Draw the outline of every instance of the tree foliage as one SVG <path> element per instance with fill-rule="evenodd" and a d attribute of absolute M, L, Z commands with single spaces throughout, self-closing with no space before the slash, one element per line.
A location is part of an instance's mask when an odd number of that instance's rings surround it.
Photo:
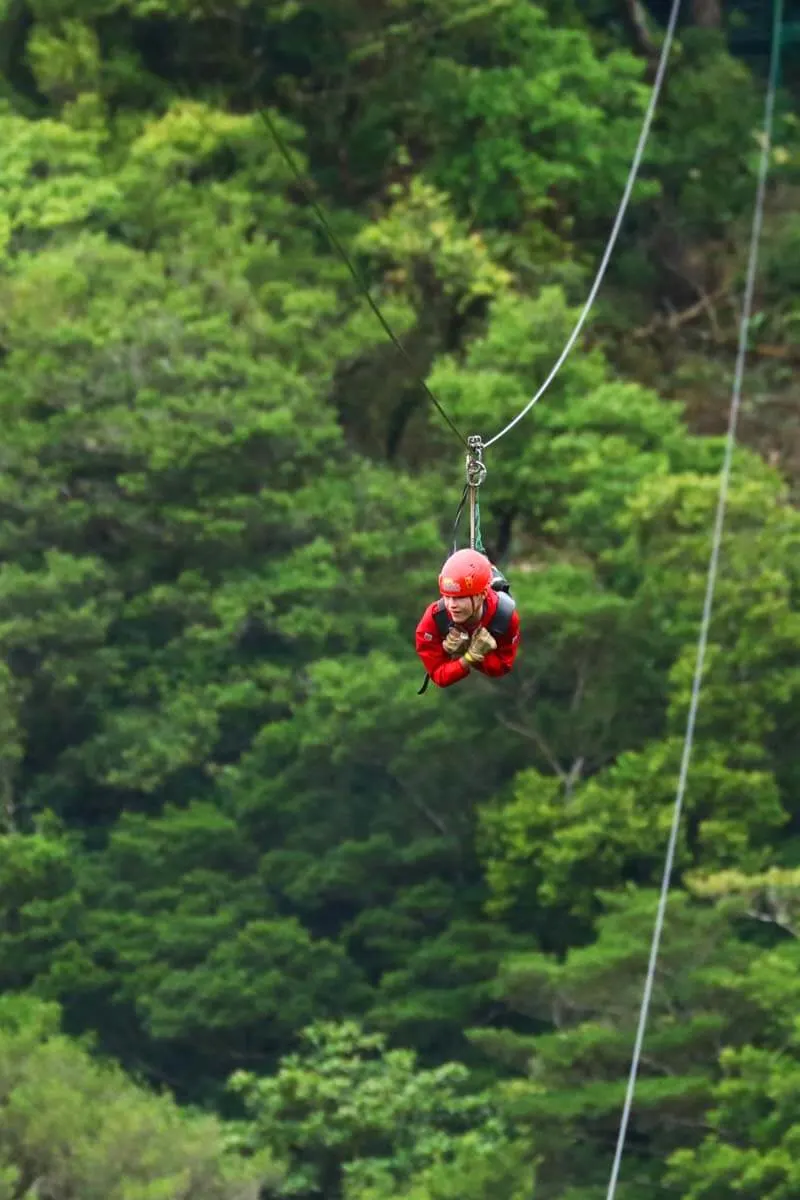
<path fill-rule="evenodd" d="M 508 0 L 235 2 L 0 3 L 0 928 L 0 1196 L 268 1197 L 336 1200 L 594 1200 L 601 1195 L 623 1094 L 686 726 L 723 447 L 760 136 L 763 64 L 737 40 L 746 5 L 689 6 L 623 233 L 589 324 L 539 405 L 488 451 L 481 515 L 486 546 L 510 576 L 524 631 L 514 674 L 420 695 L 412 629 L 434 590 L 463 479 L 463 452 L 420 384 L 430 387 L 460 431 L 489 437 L 506 426 L 550 372 L 579 316 L 624 187 L 660 40 L 657 5 Z M 778 105 L 751 349 L 672 898 L 632 1136 L 624 1200 L 664 1193 L 703 1200 L 731 1191 L 786 1200 L 797 1191 L 791 1094 L 796 1082 L 800 526 L 796 364 L 800 142 L 790 72 Z M 321 203 L 335 238 L 349 247 L 359 287 L 317 220 Z M 392 345 L 359 289 L 377 302 L 402 348 Z M 177 1097 L 154 1099 L 132 1076 Z"/>
<path fill-rule="evenodd" d="M 53 1006 L 5 997 L 0 1014 L 0 1194 L 8 1199 L 45 1193 L 57 1200 L 78 1194 L 90 1200 L 156 1200 L 190 1194 L 206 1200 L 257 1200 L 262 1185 L 270 1186 L 281 1178 L 281 1169 L 264 1154 L 246 1161 L 228 1147 L 225 1128 L 213 1117 L 185 1114 L 167 1097 L 152 1095 L 130 1082 L 114 1064 L 96 1062 L 85 1047 L 64 1037 L 58 1030 L 58 1015 Z"/>

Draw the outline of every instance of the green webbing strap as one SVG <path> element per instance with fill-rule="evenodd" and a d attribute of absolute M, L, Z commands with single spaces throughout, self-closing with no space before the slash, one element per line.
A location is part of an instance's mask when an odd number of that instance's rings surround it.
<path fill-rule="evenodd" d="M 480 507 L 476 492 L 474 502 L 474 544 L 471 548 L 475 549 L 482 554 L 486 554 L 482 541 L 480 518 Z"/>

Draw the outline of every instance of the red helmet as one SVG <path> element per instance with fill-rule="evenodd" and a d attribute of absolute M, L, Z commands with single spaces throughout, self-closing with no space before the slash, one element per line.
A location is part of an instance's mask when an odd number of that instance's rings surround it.
<path fill-rule="evenodd" d="M 488 557 L 474 550 L 464 549 L 458 551 L 449 557 L 442 568 L 439 578 L 439 587 L 441 595 L 460 598 L 479 595 L 487 589 L 492 579 L 492 567 Z"/>

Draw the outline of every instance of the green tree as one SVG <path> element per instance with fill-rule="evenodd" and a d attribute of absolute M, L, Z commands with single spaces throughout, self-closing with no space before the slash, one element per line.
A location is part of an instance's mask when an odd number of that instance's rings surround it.
<path fill-rule="evenodd" d="M 453 1062 L 431 1070 L 419 1069 L 412 1051 L 387 1049 L 384 1039 L 349 1023 L 343 1025 L 319 1024 L 305 1031 L 306 1052 L 285 1057 L 275 1077 L 261 1078 L 241 1072 L 230 1083 L 246 1102 L 251 1121 L 242 1134 L 246 1147 L 272 1146 L 289 1160 L 289 1171 L 278 1195 L 299 1197 L 344 1196 L 351 1200 L 377 1200 L 396 1195 L 416 1199 L 454 1196 L 459 1187 L 466 1187 L 466 1195 L 478 1195 L 468 1173 L 475 1162 L 506 1200 L 532 1194 L 523 1188 L 529 1173 L 512 1131 L 495 1110 L 490 1095 L 474 1092 L 466 1068 Z"/>
<path fill-rule="evenodd" d="M 285 690 L 305 659 L 343 650 L 359 653 L 371 637 L 399 637 L 399 621 L 380 600 L 396 590 L 383 572 L 400 495 L 407 497 L 406 548 L 392 546 L 393 562 L 410 561 L 435 542 L 423 492 L 393 481 L 347 451 L 327 397 L 338 358 L 376 340 L 363 315 L 338 320 L 336 283 L 323 260 L 315 280 L 288 295 L 276 276 L 268 224 L 253 241 L 241 237 L 249 222 L 291 225 L 291 209 L 281 198 L 286 176 L 257 149 L 252 120 L 177 108 L 144 128 L 127 148 L 122 164 L 103 161 L 98 145 L 64 126 L 65 145 L 77 138 L 81 156 L 66 159 L 64 170 L 83 188 L 87 156 L 95 175 L 109 179 L 97 220 L 125 228 L 129 245 L 85 229 L 75 238 L 51 232 L 84 218 L 89 199 L 73 213 L 60 203 L 61 179 L 54 173 L 21 213 L 7 200 L 18 234 L 46 240 L 32 257 L 14 245 L 0 303 L 5 311 L 6 353 L 0 378 L 0 400 L 8 417 L 9 457 L 3 485 L 8 511 L 2 549 L 13 561 L 3 578 L 3 641 L 22 700 L 27 796 L 73 815 L 79 799 L 83 820 L 112 817 L 122 804 L 153 804 L 168 779 L 174 796 L 208 789 L 208 759 L 233 760 L 264 721 L 285 712 Z M 21 181 L 35 173 L 37 147 L 10 139 Z M 239 157 L 232 179 L 218 164 L 223 149 Z M 303 271 L 308 236 L 300 230 L 296 265 Z M 362 508 L 371 510 L 355 537 L 350 533 Z"/>
<path fill-rule="evenodd" d="M 800 1185 L 800 1177 L 795 1147 L 800 1136 L 796 1100 L 800 1083 L 800 1023 L 796 1019 L 794 1030 L 779 1052 L 750 1046 L 737 1050 L 727 1050 L 722 1056 L 723 1079 L 715 1088 L 709 1116 L 711 1131 L 697 1148 L 677 1152 L 671 1157 L 669 1179 L 672 1185 L 681 1188 L 685 1200 L 709 1200 L 724 1193 L 734 1193 L 746 1200 L 790 1200 Z"/>
<path fill-rule="evenodd" d="M 788 1198 L 797 1186 L 797 1163 L 793 1148 L 799 1135 L 796 1100 L 800 1079 L 800 1025 L 786 985 L 797 969 L 800 931 L 800 872 L 774 869 L 752 877 L 733 870 L 690 881 L 693 892 L 716 901 L 716 908 L 735 918 L 744 917 L 766 923 L 776 934 L 776 947 L 766 955 L 758 988 L 771 1005 L 770 1019 L 753 1036 L 753 1045 L 723 1050 L 720 1060 L 721 1076 L 716 1085 L 708 1115 L 709 1132 L 697 1146 L 675 1152 L 670 1159 L 668 1179 L 673 1186 L 680 1187 L 687 1200 L 700 1200 L 730 1189 L 743 1197 Z"/>
<path fill-rule="evenodd" d="M 214 1117 L 182 1113 L 169 1096 L 149 1094 L 110 1063 L 96 1061 L 84 1047 L 59 1033 L 57 1009 L 30 999 L 5 997 L 0 1007 L 0 1194 L 6 1200 L 43 1191 L 58 1200 L 79 1194 L 87 1200 L 174 1200 L 189 1191 L 200 1200 L 256 1200 L 262 1185 L 274 1186 L 281 1178 L 280 1166 L 265 1149 L 248 1163 L 227 1147 L 227 1132 Z"/>
<path fill-rule="evenodd" d="M 575 322 L 626 177 L 660 31 L 605 0 L 401 0 L 202 5 L 194 0 L 0 3 L 0 404 L 4 432 L 0 481 L 0 989 L 58 999 L 69 1031 L 91 1031 L 125 1066 L 171 1084 L 181 1098 L 220 1104 L 220 1083 L 240 1064 L 266 1089 L 252 1112 L 282 1138 L 300 1187 L 319 1191 L 323 1167 L 343 1200 L 528 1200 L 535 1159 L 542 1194 L 600 1197 L 621 1094 L 651 916 L 649 896 L 626 900 L 622 887 L 658 879 L 685 721 L 721 454 L 719 431 L 732 362 L 762 82 L 726 49 L 719 29 L 682 29 L 631 209 L 591 324 L 539 406 L 488 454 L 482 513 L 486 544 L 510 573 L 523 621 L 523 652 L 511 677 L 420 696 L 411 632 L 434 587 L 462 480 L 463 456 L 414 376 L 426 378 L 462 430 L 490 437 L 511 419 L 549 372 Z M 665 1155 L 701 1152 L 725 1045 L 747 1057 L 748 1089 L 797 1012 L 794 957 L 776 935 L 794 919 L 783 872 L 797 865 L 798 726 L 795 379 L 797 129 L 781 95 L 743 434 L 771 461 L 737 455 L 678 868 L 684 884 L 732 892 L 713 911 L 678 899 L 637 1126 L 635 1198 L 666 1186 Z M 355 290 L 257 110 L 265 104 L 412 360 L 398 355 Z M 323 1048 L 289 1058 L 302 1029 L 322 1019 L 362 1018 L 379 1040 L 327 1031 Z M 501 961 L 537 949 L 516 996 Z M 757 1153 L 783 1155 L 790 1128 L 781 1116 Z M 532 1074 L 484 1093 L 493 1071 L 513 1076 L 533 1063 Z M 688 1187 L 700 1186 L 700 1159 L 681 1159 Z M 720 1124 L 702 1154 L 734 1145 Z M 322 1128 L 330 1071 L 337 1114 Z M 126 1196 L 171 1192 L 135 1179 Z M 299 1116 L 286 1083 L 307 1090 Z"/>
<path fill-rule="evenodd" d="M 359 969 L 338 945 L 314 936 L 270 898 L 257 874 L 258 854 L 234 823 L 210 803 L 169 809 L 158 819 L 129 814 L 119 821 L 101 852 L 81 855 L 76 865 L 80 902 L 69 895 L 72 942 L 65 940 L 47 967 L 24 942 L 29 976 L 24 980 L 60 999 L 73 1026 L 101 1030 L 106 1044 L 127 1064 L 165 1078 L 193 1098 L 218 1086 L 243 1058 L 269 1063 L 299 1030 L 318 1015 L 341 1016 L 364 1007 L 371 995 Z M 41 900 L 28 906 L 53 918 L 59 910 Z"/>
<path fill-rule="evenodd" d="M 671 815 L 696 650 L 716 481 L 709 477 L 663 472 L 645 480 L 617 512 L 613 524 L 624 537 L 600 556 L 599 579 L 620 598 L 616 609 L 626 620 L 619 633 L 628 637 L 626 673 L 639 658 L 639 680 L 627 693 L 650 706 L 652 736 L 639 749 L 617 752 L 612 763 L 584 778 L 587 740 L 582 720 L 566 728 L 561 713 L 552 714 L 547 703 L 522 725 L 542 763 L 519 774 L 513 786 L 483 807 L 484 852 L 495 913 L 517 910 L 526 927 L 539 927 L 541 906 L 564 917 L 590 918 L 595 909 L 595 892 L 623 878 L 656 882 Z M 707 670 L 678 861 L 679 867 L 760 869 L 769 861 L 779 836 L 794 817 L 793 766 L 784 754 L 796 722 L 798 674 L 793 665 L 800 629 L 795 603 L 794 566 L 797 522 L 778 480 L 750 457 L 743 455 L 731 491 Z M 549 931 L 550 945 L 562 947 L 572 936 L 568 927 Z M 587 489 L 575 502 L 585 508 L 591 496 Z M 621 728 L 629 739 L 635 726 L 626 719 Z M 586 622 L 579 637 L 587 641 Z"/>
<path fill-rule="evenodd" d="M 619 1123 L 651 940 L 656 896 L 630 887 L 626 893 L 603 893 L 607 911 L 599 921 L 597 941 L 559 957 L 529 953 L 509 960 L 497 984 L 505 1003 L 530 1022 L 527 1035 L 498 1030 L 473 1031 L 474 1040 L 519 1076 L 504 1085 L 506 1113 L 527 1130 L 533 1153 L 538 1156 L 537 1195 L 591 1200 L 604 1193 Z M 798 995 L 795 946 L 760 951 L 739 936 L 727 913 L 675 891 L 670 899 L 626 1151 L 624 1186 L 630 1200 L 642 1200 L 667 1184 L 666 1162 L 673 1151 L 701 1145 L 710 1108 L 716 1104 L 720 1049 L 741 1050 L 745 1061 L 752 1048 L 781 1045 L 795 1020 Z M 686 1154 L 681 1161 L 696 1163 L 695 1179 L 701 1180 L 702 1160 Z"/>

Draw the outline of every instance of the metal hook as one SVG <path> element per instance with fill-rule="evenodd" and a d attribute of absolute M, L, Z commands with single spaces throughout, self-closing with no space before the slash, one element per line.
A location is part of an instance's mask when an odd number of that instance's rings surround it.
<path fill-rule="evenodd" d="M 488 471 L 483 461 L 483 443 L 480 435 L 472 435 L 467 438 L 468 450 L 466 461 L 466 475 L 468 487 L 476 488 L 484 482 Z"/>
<path fill-rule="evenodd" d="M 466 475 L 469 492 L 470 538 L 470 548 L 475 550 L 478 519 L 477 514 L 477 490 L 486 478 L 487 471 L 483 459 L 483 445 L 481 435 L 473 435 L 467 438 L 468 450 L 466 462 Z"/>

